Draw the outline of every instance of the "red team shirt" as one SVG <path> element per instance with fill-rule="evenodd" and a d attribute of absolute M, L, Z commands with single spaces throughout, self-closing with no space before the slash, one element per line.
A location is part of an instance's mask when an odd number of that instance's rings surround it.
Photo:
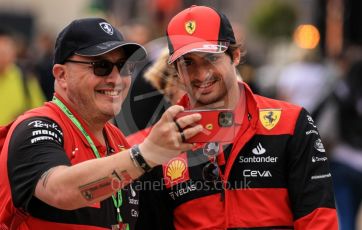
<path fill-rule="evenodd" d="M 159 191 L 146 189 L 140 193 L 140 213 L 137 224 L 138 229 L 261 229 L 306 229 L 310 230 L 333 229 L 338 229 L 331 176 L 324 148 L 317 129 L 311 117 L 305 109 L 285 102 L 270 99 L 253 94 L 246 84 L 240 84 L 240 89 L 245 92 L 246 111 L 242 99 L 235 110 L 235 121 L 238 131 L 233 143 L 222 143 L 221 153 L 218 157 L 218 163 L 221 169 L 220 179 L 213 182 L 205 182 L 202 176 L 202 169 L 209 161 L 203 153 L 203 147 L 188 152 L 160 167 L 155 169 L 143 178 L 146 181 L 160 182 L 163 186 Z M 180 104 L 189 109 L 188 98 L 184 97 Z"/>
<path fill-rule="evenodd" d="M 0 226 L 5 224 L 9 226 L 11 221 L 17 223 L 20 229 L 110 229 L 112 225 L 117 224 L 116 211 L 111 198 L 84 208 L 70 211 L 62 210 L 49 206 L 33 196 L 36 185 L 41 175 L 51 168 L 60 165 L 72 165 L 95 158 L 94 154 L 88 142 L 71 120 L 52 102 L 48 102 L 43 106 L 28 112 L 18 118 L 10 130 L 1 153 L 0 164 L 1 175 L 0 182 Z M 89 131 L 85 123 L 69 105 L 57 95 L 60 100 L 66 105 L 80 122 L 92 139 L 102 157 L 130 148 L 124 137 L 116 127 L 109 123 L 105 126 L 104 131 L 109 143 L 109 149 L 102 145 Z M 138 195 L 131 191 L 129 185 L 123 192 L 122 216 L 125 222 L 133 223 L 138 212 Z M 9 219 L 14 213 L 18 213 L 20 217 Z M 129 211 L 133 209 L 133 216 Z"/>

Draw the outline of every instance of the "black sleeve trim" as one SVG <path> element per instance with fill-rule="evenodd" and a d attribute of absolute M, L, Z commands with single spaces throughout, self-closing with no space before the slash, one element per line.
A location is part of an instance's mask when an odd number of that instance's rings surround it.
<path fill-rule="evenodd" d="M 34 117 L 25 120 L 18 124 L 13 133 L 9 144 L 8 159 L 7 165 L 8 171 L 8 175 L 11 189 L 12 197 L 15 207 L 20 207 L 27 211 L 29 202 L 33 196 L 35 189 L 37 183 L 42 174 L 51 168 L 61 165 L 71 165 L 71 164 L 63 148 L 63 133 L 59 125 L 51 119 L 44 117 Z"/>
<path fill-rule="evenodd" d="M 310 114 L 304 109 L 302 109 L 297 121 L 294 134 L 291 139 L 288 145 L 288 183 L 289 195 L 291 202 L 294 218 L 298 219 L 312 212 L 316 209 L 320 207 L 335 208 L 332 180 L 327 157 L 326 151 L 323 145 L 317 128 Z"/>

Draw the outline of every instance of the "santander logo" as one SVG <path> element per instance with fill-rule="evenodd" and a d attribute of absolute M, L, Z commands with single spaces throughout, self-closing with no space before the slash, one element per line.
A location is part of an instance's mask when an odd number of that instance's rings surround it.
<path fill-rule="evenodd" d="M 263 148 L 260 142 L 259 143 L 256 148 L 253 148 L 252 153 L 256 155 L 261 155 L 265 153 L 266 152 L 265 148 Z"/>

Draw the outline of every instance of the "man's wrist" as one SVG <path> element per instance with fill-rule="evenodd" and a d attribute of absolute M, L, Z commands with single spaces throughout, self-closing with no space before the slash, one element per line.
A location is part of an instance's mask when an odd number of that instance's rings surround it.
<path fill-rule="evenodd" d="M 148 164 L 144 158 L 138 145 L 135 145 L 131 147 L 130 151 L 130 155 L 131 159 L 135 165 L 135 166 L 139 168 L 143 171 L 146 172 L 150 172 L 152 169 L 152 167 Z"/>

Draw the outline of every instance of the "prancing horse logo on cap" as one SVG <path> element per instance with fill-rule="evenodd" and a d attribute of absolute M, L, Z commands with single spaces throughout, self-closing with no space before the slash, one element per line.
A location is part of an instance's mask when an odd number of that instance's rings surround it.
<path fill-rule="evenodd" d="M 185 24 L 185 29 L 187 33 L 192 34 L 195 32 L 196 26 L 196 22 L 192 20 L 191 21 L 187 21 Z"/>
<path fill-rule="evenodd" d="M 113 27 L 108 23 L 106 22 L 103 22 L 99 23 L 100 26 L 103 30 L 104 31 L 110 35 L 113 35 Z"/>

